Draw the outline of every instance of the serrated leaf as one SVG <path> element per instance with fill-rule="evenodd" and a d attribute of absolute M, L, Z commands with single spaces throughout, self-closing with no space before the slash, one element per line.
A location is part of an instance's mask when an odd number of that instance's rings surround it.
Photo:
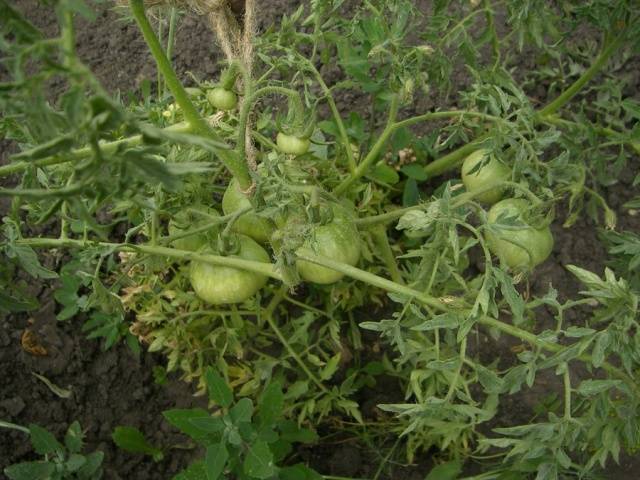
<path fill-rule="evenodd" d="M 621 382 L 617 380 L 595 380 L 589 379 L 581 382 L 576 391 L 580 394 L 585 396 L 589 396 L 596 395 L 619 385 Z"/>
<path fill-rule="evenodd" d="M 319 375 L 322 380 L 329 380 L 334 374 L 338 368 L 341 357 L 340 351 L 337 354 L 330 358 L 326 365 L 321 371 Z"/>
<path fill-rule="evenodd" d="M 64 447 L 59 443 L 55 436 L 45 429 L 35 424 L 31 424 L 27 427 L 29 428 L 31 442 L 36 453 L 43 455 L 64 451 Z"/>
<path fill-rule="evenodd" d="M 57 273 L 42 267 L 34 250 L 27 246 L 12 244 L 7 246 L 8 254 L 15 257 L 23 268 L 34 278 L 51 279 L 58 277 Z"/>
<path fill-rule="evenodd" d="M 228 408 L 231 404 L 233 400 L 233 394 L 226 382 L 213 368 L 208 367 L 205 372 L 205 380 L 208 390 L 210 399 L 223 408 Z"/>
<path fill-rule="evenodd" d="M 449 312 L 442 314 L 438 315 L 430 319 L 411 328 L 411 330 L 420 331 L 428 331 L 441 328 L 449 329 L 456 328 L 460 325 L 462 318 L 456 313 Z"/>

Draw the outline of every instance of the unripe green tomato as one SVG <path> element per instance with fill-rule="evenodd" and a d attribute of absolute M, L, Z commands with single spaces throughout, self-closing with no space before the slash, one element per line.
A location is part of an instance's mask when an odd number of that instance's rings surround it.
<path fill-rule="evenodd" d="M 212 220 L 203 215 L 199 215 L 189 211 L 182 211 L 169 221 L 168 231 L 170 236 L 177 235 L 204 225 L 211 222 Z M 182 250 L 196 251 L 209 242 L 207 236 L 218 232 L 219 228 L 213 228 L 209 231 L 200 233 L 177 239 L 171 242 L 172 247 Z M 213 208 L 203 206 L 194 208 L 204 212 L 210 216 L 217 217 L 221 215 Z"/>
<path fill-rule="evenodd" d="M 235 232 L 250 236 L 255 240 L 261 243 L 268 242 L 275 228 L 273 222 L 269 219 L 258 215 L 250 211 L 240 216 L 234 223 L 232 228 Z M 251 206 L 249 199 L 244 195 L 235 179 L 232 179 L 227 188 L 223 196 L 222 205 L 223 212 L 227 215 Z"/>
<path fill-rule="evenodd" d="M 200 97 L 203 93 L 203 92 L 200 88 L 196 87 L 185 87 L 185 91 L 189 97 L 193 97 L 195 98 Z"/>
<path fill-rule="evenodd" d="M 549 227 L 536 228 L 529 226 L 500 228 L 497 234 L 487 232 L 487 241 L 490 251 L 511 268 L 525 271 L 529 271 L 546 260 L 551 253 L 554 242 L 552 234 Z M 488 212 L 488 224 L 496 224 L 500 216 L 516 217 L 523 221 L 522 215 L 528 208 L 529 202 L 523 199 L 505 199 L 495 204 Z"/>
<path fill-rule="evenodd" d="M 310 236 L 305 242 L 302 248 L 310 250 L 319 256 L 350 265 L 355 267 L 360 257 L 361 250 L 359 234 L 353 220 L 341 205 L 332 204 L 333 218 L 328 224 L 316 226 Z M 334 270 L 303 260 L 296 260 L 297 268 L 300 275 L 304 280 L 320 284 L 332 284 L 341 279 L 344 275 Z"/>
<path fill-rule="evenodd" d="M 483 189 L 493 184 L 509 180 L 511 176 L 511 172 L 509 168 L 493 157 L 479 169 L 476 167 L 485 159 L 489 152 L 481 149 L 476 151 L 471 154 L 464 160 L 461 171 L 462 180 L 467 190 L 472 193 Z M 488 204 L 493 204 L 501 199 L 504 191 L 503 187 L 496 187 L 474 197 L 479 201 Z"/>
<path fill-rule="evenodd" d="M 233 91 L 227 90 L 221 87 L 216 87 L 208 91 L 207 95 L 207 99 L 211 105 L 220 110 L 226 111 L 231 110 L 236 107 L 238 100 L 237 95 Z"/>
<path fill-rule="evenodd" d="M 282 153 L 296 155 L 302 155 L 307 153 L 310 147 L 310 140 L 306 138 L 300 138 L 293 135 L 290 135 L 279 132 L 277 135 L 276 142 L 279 149 Z"/>
<path fill-rule="evenodd" d="M 204 262 L 192 261 L 190 271 L 190 281 L 195 292 L 201 299 L 210 304 L 215 305 L 239 303 L 246 301 L 265 285 L 268 279 L 266 276 L 253 272 L 230 267 L 209 264 Z M 237 253 L 229 256 L 258 262 L 270 263 L 270 258 L 265 249 L 249 237 L 242 235 L 236 235 L 239 246 Z M 215 253 L 214 249 L 209 253 Z"/>

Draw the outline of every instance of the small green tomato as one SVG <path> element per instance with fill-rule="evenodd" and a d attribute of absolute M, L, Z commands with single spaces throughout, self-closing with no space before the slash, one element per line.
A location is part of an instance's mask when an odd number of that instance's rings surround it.
<path fill-rule="evenodd" d="M 266 276 L 253 272 L 230 267 L 209 264 L 204 262 L 192 261 L 190 269 L 190 282 L 195 292 L 201 299 L 210 304 L 215 305 L 242 303 L 250 298 L 265 285 L 268 279 Z M 230 257 L 259 262 L 270 263 L 269 254 L 257 243 L 249 237 L 242 235 L 237 235 L 238 251 Z M 214 249 L 202 253 L 216 253 Z"/>
<path fill-rule="evenodd" d="M 255 240 L 261 243 L 268 242 L 275 228 L 274 224 L 270 219 L 260 216 L 250 211 L 238 217 L 232 228 L 235 232 L 250 236 Z M 244 195 L 235 179 L 232 179 L 227 188 L 223 196 L 222 205 L 223 212 L 228 215 L 251 206 L 249 199 Z"/>
<path fill-rule="evenodd" d="M 184 211 L 180 212 L 170 220 L 168 230 L 170 236 L 179 235 L 193 229 L 210 223 L 213 219 L 206 217 L 218 217 L 219 213 L 215 209 L 208 207 L 200 206 L 193 209 L 206 213 L 208 215 L 199 215 L 191 211 Z M 172 246 L 181 250 L 196 251 L 208 243 L 208 236 L 218 233 L 219 228 L 214 227 L 209 231 L 179 238 L 171 242 Z"/>
<path fill-rule="evenodd" d="M 530 204 L 524 199 L 505 199 L 495 204 L 488 212 L 488 223 L 496 225 L 497 233 L 487 232 L 487 241 L 490 251 L 511 268 L 523 271 L 529 271 L 546 260 L 551 253 L 554 241 L 549 227 L 535 228 L 528 225 L 504 227 L 497 227 L 499 217 L 510 217 L 518 219 L 524 223 L 523 216 Z"/>
<path fill-rule="evenodd" d="M 511 170 L 495 158 L 485 161 L 489 151 L 480 149 L 471 154 L 464 160 L 461 171 L 462 180 L 468 192 L 473 193 L 485 189 L 493 184 L 509 180 L 511 176 Z M 488 204 L 494 204 L 502 198 L 504 189 L 498 186 L 479 194 L 475 198 L 479 201 Z M 478 167 L 484 160 L 485 164 L 479 168 Z"/>
<path fill-rule="evenodd" d="M 276 142 L 279 149 L 282 153 L 294 155 L 302 155 L 308 152 L 310 145 L 310 140 L 307 138 L 300 138 L 293 135 L 289 135 L 281 132 L 277 134 Z"/>
<path fill-rule="evenodd" d="M 225 111 L 233 110 L 236 106 L 238 101 L 237 95 L 233 91 L 227 90 L 221 87 L 216 87 L 208 91 L 207 95 L 207 99 L 211 105 L 220 110 Z"/>
<path fill-rule="evenodd" d="M 342 206 L 332 204 L 333 218 L 328 224 L 316 226 L 302 248 L 309 250 L 322 257 L 349 265 L 355 266 L 360 258 L 361 249 L 358 231 L 352 219 Z M 337 282 L 345 275 L 329 268 L 303 260 L 296 260 L 297 268 L 300 275 L 304 280 L 320 284 L 331 284 Z"/>

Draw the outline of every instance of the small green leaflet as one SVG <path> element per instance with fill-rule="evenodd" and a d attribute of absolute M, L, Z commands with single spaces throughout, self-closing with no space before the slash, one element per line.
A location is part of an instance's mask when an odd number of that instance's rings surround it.
<path fill-rule="evenodd" d="M 273 460 L 273 455 L 266 442 L 259 440 L 248 447 L 243 466 L 245 474 L 260 479 L 266 479 L 275 474 L 276 470 Z"/>
<path fill-rule="evenodd" d="M 233 400 L 233 394 L 226 382 L 212 367 L 208 367 L 205 373 L 205 379 L 208 389 L 210 398 L 219 405 L 224 408 L 228 408 L 231 404 Z"/>
<path fill-rule="evenodd" d="M 11 480 L 46 480 L 50 479 L 55 470 L 55 466 L 53 463 L 45 462 L 25 462 L 10 466 L 4 469 L 5 475 Z"/>
<path fill-rule="evenodd" d="M 159 461 L 163 458 L 163 454 L 160 449 L 150 444 L 142 433 L 136 428 L 128 426 L 117 426 L 112 434 L 112 438 L 115 444 L 120 448 L 129 452 L 146 454 L 152 456 L 155 461 Z"/>
<path fill-rule="evenodd" d="M 31 423 L 28 428 L 30 433 L 31 442 L 37 454 L 45 455 L 64 451 L 64 447 L 60 444 L 52 434 L 40 426 Z"/>
<path fill-rule="evenodd" d="M 205 460 L 207 480 L 217 480 L 223 472 L 229 457 L 228 451 L 223 443 L 218 443 L 220 444 L 208 445 Z"/>

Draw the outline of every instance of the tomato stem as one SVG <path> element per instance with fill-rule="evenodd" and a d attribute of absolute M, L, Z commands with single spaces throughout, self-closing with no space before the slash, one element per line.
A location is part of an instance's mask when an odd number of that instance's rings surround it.
<path fill-rule="evenodd" d="M 145 13 L 144 0 L 130 0 L 130 6 L 132 13 L 155 60 L 158 68 L 162 74 L 177 103 L 182 110 L 186 120 L 198 134 L 212 139 L 216 141 L 221 141 L 218 136 L 204 119 L 200 115 L 191 101 L 182 84 L 176 75 Z M 236 152 L 220 149 L 216 149 L 216 153 L 238 182 L 241 188 L 245 190 L 251 186 L 252 182 L 246 163 L 237 157 Z"/>

